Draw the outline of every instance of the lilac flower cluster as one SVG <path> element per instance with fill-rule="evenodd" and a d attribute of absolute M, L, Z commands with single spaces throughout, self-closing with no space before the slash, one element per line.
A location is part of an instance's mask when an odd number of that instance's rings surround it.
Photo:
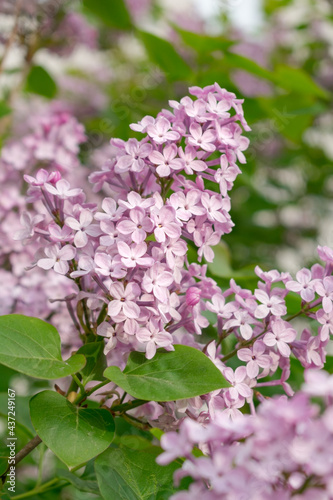
<path fill-rule="evenodd" d="M 15 134 L 17 139 L 9 141 L 2 148 L 0 160 L 0 178 L 3 189 L 0 204 L 0 260 L 1 266 L 0 275 L 4 284 L 0 292 L 0 314 L 18 313 L 30 315 L 46 319 L 52 316 L 53 323 L 60 329 L 64 343 L 72 348 L 78 343 L 72 335 L 76 333 L 68 319 L 66 304 L 60 303 L 52 303 L 48 300 L 73 294 L 73 283 L 67 278 L 56 273 L 45 279 L 45 272 L 41 270 L 33 273 L 27 273 L 25 269 L 31 262 L 37 249 L 33 244 L 22 247 L 21 239 L 30 238 L 31 225 L 41 221 L 44 216 L 38 215 L 30 219 L 26 205 L 27 201 L 23 195 L 25 189 L 22 171 L 28 175 L 42 166 L 55 168 L 66 173 L 67 177 L 80 184 L 86 174 L 85 169 L 80 164 L 77 156 L 80 145 L 85 139 L 84 128 L 61 104 L 55 102 L 50 106 L 39 106 L 34 101 L 34 106 L 39 110 L 25 120 L 20 120 L 19 127 L 15 122 Z"/>
<path fill-rule="evenodd" d="M 163 435 L 160 441 L 164 451 L 157 459 L 159 464 L 164 465 L 179 457 L 186 457 L 182 467 L 175 472 L 176 484 L 185 476 L 191 476 L 194 481 L 190 486 L 189 491 L 182 491 L 172 496 L 170 500 L 231 500 L 245 498 L 249 500 L 290 500 L 327 500 L 333 496 L 333 484 L 332 480 L 333 464 L 331 450 L 333 443 L 333 408 L 332 404 L 333 388 L 333 376 L 329 376 L 325 371 L 307 370 L 305 374 L 306 385 L 291 400 L 284 396 L 262 401 L 255 416 L 245 415 L 232 421 L 223 413 L 218 414 L 214 420 L 207 422 L 203 425 L 190 419 L 183 420 L 179 432 L 170 432 Z M 310 396 L 321 397 L 324 410 L 321 414 L 318 405 L 311 404 Z M 199 456 L 191 452 L 196 445 L 204 452 Z"/>
<path fill-rule="evenodd" d="M 40 166 L 47 165 L 48 168 L 55 168 L 61 171 L 76 168 L 79 164 L 77 156 L 79 152 L 79 147 L 86 139 L 84 128 L 63 106 L 55 104 L 50 108 L 44 110 L 30 118 L 28 124 L 30 132 L 24 134 L 22 138 L 9 142 L 2 148 L 0 161 L 2 166 L 6 171 L 7 175 L 18 170 L 27 172 L 38 165 Z"/>
<path fill-rule="evenodd" d="M 205 276 L 205 267 L 188 263 L 186 257 L 188 243 L 198 248 L 199 260 L 203 256 L 210 262 L 213 258 L 212 246 L 218 243 L 222 235 L 230 231 L 233 225 L 229 215 L 230 201 L 228 194 L 239 171 L 235 160 L 244 161 L 243 152 L 249 141 L 241 135 L 242 130 L 237 120 L 248 130 L 242 111 L 241 101 L 215 84 L 204 89 L 190 88 L 196 100 L 186 97 L 179 102 L 171 101 L 174 112 L 166 111 L 159 113 L 156 119 L 148 116 L 132 128 L 146 134 L 143 140 L 111 140 L 116 153 L 102 171 L 90 174 L 96 190 L 107 187 L 110 195 L 102 201 L 102 212 L 97 211 L 96 205 L 88 203 L 81 188 L 72 188 L 66 179 L 57 171 L 51 173 L 41 169 L 35 177 L 24 176 L 29 185 L 28 200 L 38 204 L 41 200 L 49 213 L 25 218 L 26 229 L 21 235 L 22 239 L 37 242 L 40 246 L 35 263 L 37 267 L 68 276 L 77 282 L 80 292 L 74 299 L 86 301 L 89 296 L 94 306 L 86 312 L 84 329 L 108 337 L 106 352 L 118 346 L 124 352 L 135 349 L 145 351 L 148 358 L 152 358 L 159 346 L 172 351 L 174 340 L 173 333 L 181 327 L 186 328 L 187 332 L 200 334 L 203 327 L 208 326 L 208 321 L 202 314 L 206 300 L 218 291 L 216 284 Z M 188 175 L 197 174 L 193 181 L 181 174 L 182 170 Z M 217 190 L 205 189 L 204 180 Z"/>
<path fill-rule="evenodd" d="M 304 474 L 319 481 L 309 464 L 297 467 L 290 457 L 270 480 L 264 467 L 261 478 L 245 466 L 240 457 L 244 456 L 260 462 L 261 458 L 253 453 L 263 436 L 258 436 L 255 422 L 277 412 L 274 405 L 284 405 L 286 415 L 279 422 L 286 427 L 285 436 L 291 441 L 299 436 L 298 420 L 285 422 L 298 407 L 308 407 L 303 396 L 270 404 L 272 409 L 256 411 L 256 403 L 264 401 L 263 387 L 280 386 L 290 398 L 294 392 L 289 383 L 292 358 L 305 368 L 323 368 L 326 360 L 326 347 L 333 332 L 333 251 L 327 247 L 318 247 L 319 258 L 326 264 L 300 270 L 294 280 L 290 274 L 256 268 L 259 281 L 254 291 L 242 288 L 232 279 L 227 290 L 221 290 L 212 278 L 206 277 L 206 266 L 189 262 L 188 248 L 197 252 L 198 260 L 213 261 L 213 248 L 232 227 L 229 192 L 239 171 L 236 161 L 243 163 L 248 140 L 242 136 L 242 128 L 248 130 L 239 99 L 215 84 L 204 89 L 190 88 L 192 96 L 169 102 L 173 111 L 164 110 L 154 118 L 149 115 L 131 128 L 144 135 L 143 139 L 111 140 L 113 154 L 101 170 L 90 175 L 94 191 L 103 193 L 100 209 L 86 198 L 86 194 L 73 175 L 78 173 L 76 152 L 84 137 L 82 129 L 71 119 L 63 121 L 73 127 L 70 136 L 61 133 L 61 116 L 50 120 L 56 126 L 43 128 L 44 121 L 21 147 L 29 149 L 29 158 L 45 168 L 23 175 L 29 186 L 26 200 L 34 206 L 28 214 L 23 211 L 24 201 L 20 198 L 21 221 L 24 227 L 14 236 L 25 244 L 25 259 L 35 252 L 32 276 L 48 271 L 61 292 L 49 312 L 68 332 L 68 345 L 73 349 L 93 334 L 106 338 L 105 351 L 109 363 L 124 368 L 130 350 L 142 351 L 151 360 L 159 347 L 174 350 L 173 344 L 186 344 L 201 350 L 211 359 L 230 383 L 230 387 L 188 400 L 164 403 L 150 402 L 132 411 L 133 415 L 165 430 L 181 429 L 180 434 L 165 437 L 162 444 L 170 451 L 169 437 L 179 453 L 159 460 L 165 461 L 177 456 L 186 456 L 185 470 L 197 480 L 191 488 L 191 494 L 212 500 L 230 490 L 233 473 L 240 488 L 253 480 L 253 490 L 273 498 L 276 491 L 288 498 L 302 490 Z M 204 344 L 199 337 L 209 324 L 208 316 L 216 326 L 217 339 Z M 201 435 L 202 449 L 209 457 L 191 460 L 191 449 Z M 269 462 L 266 456 L 267 468 L 280 459 L 281 449 L 276 446 Z M 61 161 L 63 150 L 74 155 L 67 166 Z M 307 320 L 309 325 L 297 336 L 299 318 Z M 7 165 L 16 156 L 5 153 L 2 162 Z M 300 303 L 297 310 L 290 311 L 290 300 Z M 229 446 L 226 457 L 221 456 L 221 445 Z M 187 498 L 187 493 L 180 493 L 176 499 Z M 68 328 L 68 313 L 74 326 Z M 14 258 L 13 266 L 23 269 Z M 263 444 L 263 457 L 269 453 Z M 224 470 L 232 471 L 228 480 Z M 243 415 L 249 410 L 253 419 Z M 193 427 L 196 438 L 189 437 Z M 214 489 L 203 489 L 207 483 Z"/>

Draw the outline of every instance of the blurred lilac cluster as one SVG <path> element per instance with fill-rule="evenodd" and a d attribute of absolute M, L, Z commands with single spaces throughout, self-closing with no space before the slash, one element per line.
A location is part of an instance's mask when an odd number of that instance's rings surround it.
<path fill-rule="evenodd" d="M 333 388 L 333 377 L 324 372 L 309 369 L 305 374 L 306 382 L 301 391 L 292 399 L 282 396 L 263 401 L 254 416 L 245 415 L 232 421 L 223 413 L 203 426 L 189 418 L 183 422 L 178 433 L 170 432 L 162 436 L 161 441 L 164 452 L 157 459 L 159 464 L 164 465 L 179 457 L 185 457 L 185 461 L 175 474 L 176 484 L 185 476 L 189 476 L 194 479 L 188 491 L 182 491 L 172 496 L 170 500 L 232 500 L 236 499 L 263 500 L 269 499 L 276 500 L 326 500 L 333 497 L 332 471 L 333 465 L 331 450 L 333 443 L 333 408 L 332 404 Z M 320 397 L 323 409 L 320 413 L 320 407 L 311 403 L 310 396 Z M 191 452 L 197 444 L 203 452 L 200 456 Z"/>
<path fill-rule="evenodd" d="M 73 292 L 73 286 L 70 280 L 56 273 L 51 274 L 46 281 L 44 272 L 27 273 L 25 269 L 31 263 L 36 249 L 32 246 L 22 246 L 20 238 L 28 238 L 30 234 L 30 219 L 26 213 L 27 201 L 24 196 L 25 189 L 23 177 L 23 172 L 28 175 L 43 166 L 53 168 L 66 173 L 67 177 L 81 183 L 84 178 L 86 169 L 82 167 L 78 159 L 79 147 L 86 139 L 83 126 L 63 107 L 55 103 L 51 106 L 43 107 L 20 124 L 20 133 L 18 137 L 9 141 L 3 146 L 0 159 L 1 172 L 0 177 L 3 188 L 0 204 L 0 258 L 1 266 L 0 275 L 4 285 L 1 290 L 0 313 L 7 314 L 15 312 L 43 318 L 52 318 L 53 323 L 62 331 L 64 344 L 67 345 L 66 335 L 72 348 L 75 343 L 72 326 L 68 322 L 66 306 L 60 303 L 52 303 L 48 300 L 65 296 Z M 38 215 L 34 223 L 42 218 Z"/>

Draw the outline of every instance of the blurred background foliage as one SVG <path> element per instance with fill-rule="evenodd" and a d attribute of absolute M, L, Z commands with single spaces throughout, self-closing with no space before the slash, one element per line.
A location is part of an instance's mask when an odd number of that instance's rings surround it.
<path fill-rule="evenodd" d="M 242 286 L 253 288 L 257 279 L 253 273 L 254 266 L 294 271 L 315 261 L 315 249 L 318 244 L 333 246 L 333 169 L 333 117 L 331 108 L 333 84 L 333 5 L 329 0 L 263 0 L 244 31 L 234 20 L 249 0 L 211 0 L 212 8 L 209 15 L 203 15 L 194 0 L 179 2 L 175 0 L 51 0 L 27 2 L 0 0 L 2 57 L 1 61 L 0 140 L 3 145 L 13 136 L 20 136 L 25 130 L 27 118 L 47 104 L 66 106 L 85 125 L 88 139 L 81 149 L 80 158 L 87 170 L 100 169 L 110 153 L 110 137 L 127 138 L 140 135 L 130 131 L 129 125 L 142 119 L 144 115 L 155 115 L 173 99 L 177 100 L 187 94 L 188 86 L 204 86 L 216 82 L 244 100 L 245 116 L 253 131 L 248 133 L 252 145 L 246 153 L 247 164 L 242 166 L 243 174 L 238 177 L 231 195 L 234 229 L 215 249 L 215 260 L 207 270 L 223 288 L 232 277 Z M 5 435 L 6 393 L 8 383 L 17 390 L 19 406 L 18 439 L 23 446 L 30 438 L 32 430 L 27 410 L 27 394 L 32 394 L 41 387 L 39 381 L 29 382 L 19 374 L 4 369 L 0 386 L 0 432 Z M 58 498 L 84 500 L 96 497 L 94 479 L 87 476 L 81 492 L 71 486 L 72 478 L 59 471 L 60 462 L 46 458 L 43 475 L 59 478 L 59 489 L 29 497 L 52 500 Z M 42 450 L 36 450 L 25 465 L 23 482 L 17 494 L 26 493 L 39 476 L 34 464 L 41 463 Z"/>

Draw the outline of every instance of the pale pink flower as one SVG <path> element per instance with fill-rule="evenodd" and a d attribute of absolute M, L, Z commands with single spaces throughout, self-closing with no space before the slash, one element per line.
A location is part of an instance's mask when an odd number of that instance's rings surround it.
<path fill-rule="evenodd" d="M 194 146 L 199 147 L 206 151 L 211 152 L 215 151 L 216 148 L 214 144 L 213 144 L 216 139 L 216 135 L 213 130 L 208 129 L 204 132 L 199 124 L 194 122 L 190 126 L 190 134 L 191 134 L 188 138 L 188 144 Z"/>
<path fill-rule="evenodd" d="M 208 218 L 211 221 L 216 221 L 222 223 L 226 221 L 226 217 L 223 213 L 223 198 L 219 195 L 215 195 L 211 196 L 207 193 L 203 193 L 201 197 L 201 202 L 204 208 L 206 209 Z"/>
<path fill-rule="evenodd" d="M 226 155 L 222 155 L 220 161 L 221 168 L 217 170 L 214 176 L 215 182 L 219 183 L 220 191 L 222 196 L 226 196 L 228 191 L 233 187 L 233 183 L 236 178 L 241 171 L 236 165 L 229 165 L 228 159 L 227 159 Z"/>
<path fill-rule="evenodd" d="M 136 336 L 139 341 L 146 344 L 146 358 L 151 359 L 155 356 L 157 348 L 162 347 L 170 351 L 175 350 L 172 344 L 173 340 L 172 335 L 164 330 L 159 328 L 151 321 L 149 321 L 147 327 L 140 328 Z"/>
<path fill-rule="evenodd" d="M 321 281 L 317 281 L 315 285 L 315 289 L 318 295 L 323 296 L 322 305 L 325 312 L 325 313 L 329 313 L 331 312 L 333 308 L 332 304 L 333 294 L 333 278 L 332 276 L 328 276 L 324 278 L 322 282 Z"/>
<path fill-rule="evenodd" d="M 103 209 L 105 213 L 99 212 L 94 215 L 95 219 L 100 221 L 104 220 L 108 220 L 117 221 L 122 215 L 124 211 L 124 207 L 117 207 L 117 204 L 114 199 L 107 197 L 103 199 L 102 204 L 102 209 Z"/>
<path fill-rule="evenodd" d="M 218 293 L 213 295 L 211 302 L 207 301 L 206 306 L 209 311 L 213 312 L 219 316 L 224 318 L 230 318 L 232 315 L 237 309 L 237 305 L 233 302 L 227 303 L 225 302 L 225 298 L 222 294 Z"/>
<path fill-rule="evenodd" d="M 180 146 L 178 149 L 178 153 L 183 162 L 183 166 L 185 171 L 188 175 L 192 175 L 194 170 L 196 172 L 201 172 L 207 169 L 207 165 L 204 161 L 197 159 L 197 150 L 192 146 L 188 144 L 185 148 L 185 152 Z"/>
<path fill-rule="evenodd" d="M 232 318 L 225 322 L 224 327 L 225 331 L 230 328 L 235 328 L 239 327 L 241 336 L 246 340 L 248 340 L 252 337 L 253 333 L 253 329 L 250 325 L 254 323 L 255 321 L 251 315 L 245 310 L 234 311 Z"/>
<path fill-rule="evenodd" d="M 48 192 L 57 197 L 64 200 L 73 197 L 75 197 L 83 193 L 82 189 L 80 188 L 73 188 L 72 190 L 68 181 L 64 179 L 61 179 L 56 182 L 55 186 L 51 184 L 47 183 L 45 183 L 45 187 Z"/>
<path fill-rule="evenodd" d="M 55 272 L 64 275 L 68 272 L 69 268 L 68 261 L 72 260 L 75 256 L 76 252 L 75 248 L 70 245 L 66 245 L 61 247 L 57 244 L 45 248 L 46 258 L 42 258 L 37 261 L 37 266 L 45 270 L 53 268 Z"/>
<path fill-rule="evenodd" d="M 155 265 L 145 272 L 142 282 L 142 286 L 144 290 L 148 293 L 152 292 L 159 301 L 163 303 L 167 303 L 169 295 L 168 287 L 173 283 L 173 277 L 171 273 L 167 271 L 159 264 L 155 264 Z"/>
<path fill-rule="evenodd" d="M 115 282 L 110 285 L 110 294 L 114 299 L 108 303 L 108 313 L 111 318 L 113 318 L 121 313 L 123 313 L 126 317 L 135 319 L 140 316 L 140 308 L 135 301 L 139 298 L 141 291 L 139 285 L 135 283 L 128 283 L 125 289 L 123 284 L 119 282 Z"/>
<path fill-rule="evenodd" d="M 152 221 L 146 214 L 145 210 L 139 207 L 130 210 L 129 215 L 129 219 L 122 220 L 117 224 L 117 228 L 120 233 L 126 235 L 131 235 L 132 240 L 137 244 L 142 243 L 145 239 L 148 233 L 152 232 L 154 226 Z"/>
<path fill-rule="evenodd" d="M 170 204 L 175 208 L 178 220 L 179 219 L 182 221 L 187 221 L 194 215 L 203 215 L 206 213 L 206 209 L 200 205 L 202 192 L 192 189 L 186 193 L 186 196 L 183 192 L 179 192 L 173 193 L 170 197 Z"/>
<path fill-rule="evenodd" d="M 157 212 L 152 212 L 151 216 L 154 221 L 155 225 L 154 233 L 156 240 L 160 243 L 165 242 L 167 236 L 171 238 L 179 238 L 181 234 L 181 230 L 180 226 L 176 221 L 176 213 L 173 207 L 169 206 L 164 206 Z"/>
<path fill-rule="evenodd" d="M 183 167 L 183 163 L 181 159 L 176 159 L 177 153 L 177 146 L 174 144 L 168 144 L 163 150 L 163 154 L 157 151 L 153 151 L 149 156 L 150 161 L 157 166 L 156 171 L 159 177 L 165 177 L 169 176 L 172 170 L 181 170 Z"/>
<path fill-rule="evenodd" d="M 270 313 L 275 316 L 279 317 L 285 315 L 287 311 L 284 300 L 280 297 L 276 295 L 269 296 L 265 291 L 256 289 L 254 293 L 256 299 L 263 303 L 257 307 L 254 313 L 255 317 L 261 319 L 267 317 Z"/>
<path fill-rule="evenodd" d="M 124 199 L 119 199 L 118 203 L 123 207 L 130 209 L 140 207 L 141 209 L 145 209 L 150 207 L 155 204 L 155 202 L 154 198 L 148 197 L 150 198 L 142 198 L 139 193 L 135 192 L 136 191 L 132 191 L 128 193 L 127 197 L 127 201 L 123 200 Z"/>
<path fill-rule="evenodd" d="M 77 248 L 82 248 L 87 245 L 88 241 L 88 236 L 96 237 L 100 235 L 101 231 L 99 225 L 95 224 L 92 224 L 93 219 L 93 215 L 91 211 L 83 209 L 81 212 L 78 220 L 73 217 L 67 217 L 65 220 L 65 224 L 72 229 L 76 231 L 74 238 L 74 243 Z"/>
<path fill-rule="evenodd" d="M 233 400 L 237 400 L 240 396 L 246 398 L 252 396 L 252 390 L 246 382 L 244 382 L 247 376 L 247 372 L 245 366 L 238 366 L 234 372 L 232 368 L 228 367 L 223 370 L 223 374 L 226 379 L 231 383 L 233 387 L 229 388 L 228 392 L 230 396 Z"/>
<path fill-rule="evenodd" d="M 312 279 L 312 275 L 310 270 L 304 268 L 296 273 L 296 281 L 287 281 L 285 285 L 287 290 L 290 290 L 300 294 L 302 298 L 305 302 L 309 302 L 313 300 L 315 296 L 314 287 L 315 282 Z"/>
<path fill-rule="evenodd" d="M 147 134 L 153 139 L 156 144 L 162 144 L 168 141 L 177 141 L 180 137 L 179 133 L 174 131 L 170 131 L 171 125 L 169 121 L 164 117 L 160 117 L 156 119 L 155 123 L 147 126 Z"/>
<path fill-rule="evenodd" d="M 152 149 L 151 144 L 138 142 L 137 140 L 132 138 L 128 140 L 125 144 L 125 152 L 127 153 L 119 157 L 115 166 L 115 171 L 121 173 L 130 170 L 134 172 L 141 172 L 145 168 L 145 164 L 144 159 L 151 153 Z"/>
<path fill-rule="evenodd" d="M 151 267 L 154 263 L 154 259 L 146 254 L 147 250 L 147 243 L 143 242 L 139 244 L 135 244 L 131 245 L 131 247 L 124 242 L 122 241 L 117 243 L 118 252 L 121 257 L 121 262 L 128 268 L 133 268 L 137 266 L 146 267 Z"/>
<path fill-rule="evenodd" d="M 31 216 L 28 212 L 24 212 L 20 217 L 20 222 L 23 228 L 15 232 L 13 238 L 15 240 L 24 240 L 32 237 L 35 233 L 35 229 L 38 224 L 44 220 L 44 215 L 39 215 Z"/>
<path fill-rule="evenodd" d="M 271 365 L 271 360 L 269 356 L 264 353 L 266 349 L 265 344 L 260 340 L 256 340 L 252 348 L 243 348 L 238 350 L 237 355 L 240 360 L 247 362 L 246 369 L 247 375 L 251 378 L 256 378 L 259 373 L 259 367 L 263 368 L 267 368 Z"/>
<path fill-rule="evenodd" d="M 195 244 L 199 247 L 198 252 L 198 256 L 200 260 L 203 255 L 207 262 L 213 262 L 214 256 L 214 252 L 210 247 L 217 245 L 220 241 L 221 237 L 219 233 L 213 231 L 211 226 L 206 225 L 202 231 L 195 231 L 194 238 Z"/>
<path fill-rule="evenodd" d="M 322 325 L 323 325 L 320 330 L 320 338 L 322 341 L 326 341 L 329 337 L 330 334 L 333 334 L 333 315 L 332 310 L 330 313 L 326 313 L 323 309 L 320 309 L 320 310 L 316 312 L 316 318 L 318 322 Z"/>
<path fill-rule="evenodd" d="M 288 344 L 289 343 L 294 341 L 296 337 L 296 331 L 292 328 L 291 328 L 289 323 L 280 319 L 278 319 L 271 324 L 271 329 L 272 331 L 265 334 L 263 340 L 264 344 L 270 347 L 276 346 L 281 355 L 285 357 L 289 357 L 291 352 L 290 348 Z"/>

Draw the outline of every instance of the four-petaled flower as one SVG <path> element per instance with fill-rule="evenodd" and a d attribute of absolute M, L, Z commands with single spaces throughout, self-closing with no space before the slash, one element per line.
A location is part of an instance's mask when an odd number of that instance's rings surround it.
<path fill-rule="evenodd" d="M 264 345 L 271 347 L 276 346 L 281 355 L 285 357 L 289 357 L 291 352 L 290 348 L 289 343 L 294 341 L 296 337 L 296 331 L 291 327 L 289 323 L 280 319 L 276 319 L 271 325 L 271 331 L 265 334 L 263 338 Z"/>
<path fill-rule="evenodd" d="M 139 285 L 135 283 L 128 283 L 125 289 L 123 284 L 119 282 L 115 282 L 110 285 L 110 294 L 112 297 L 114 299 L 110 301 L 108 305 L 108 313 L 110 317 L 116 321 L 116 317 L 122 312 L 126 317 L 135 319 L 140 316 L 140 308 L 135 301 L 138 300 L 141 292 Z"/>

